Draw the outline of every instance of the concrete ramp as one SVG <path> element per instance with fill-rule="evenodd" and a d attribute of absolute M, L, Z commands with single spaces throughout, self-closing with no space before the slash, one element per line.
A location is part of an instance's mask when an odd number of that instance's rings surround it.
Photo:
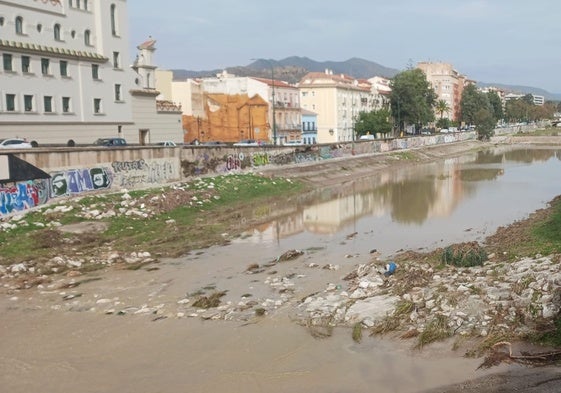
<path fill-rule="evenodd" d="M 0 155 L 0 183 L 4 183 L 24 181 L 39 179 L 48 179 L 52 177 L 49 174 L 33 165 L 11 154 Z"/>

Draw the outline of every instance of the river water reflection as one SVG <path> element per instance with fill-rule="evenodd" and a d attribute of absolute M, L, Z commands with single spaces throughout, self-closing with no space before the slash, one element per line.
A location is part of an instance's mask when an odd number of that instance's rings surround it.
<path fill-rule="evenodd" d="M 526 217 L 534 211 L 545 206 L 554 197 L 561 194 L 561 151 L 556 149 L 538 148 L 504 147 L 482 152 L 474 152 L 460 157 L 398 170 L 385 170 L 370 177 L 348 182 L 337 187 L 319 190 L 286 206 L 270 208 L 287 210 L 287 214 L 280 219 L 255 229 L 252 236 L 246 237 L 243 241 L 277 244 L 282 248 L 287 242 L 304 248 L 321 237 L 335 236 L 340 233 L 358 233 L 365 241 L 355 241 L 355 251 L 359 253 L 375 248 L 383 255 L 390 255 L 401 249 L 416 249 L 433 248 L 452 243 L 475 240 L 480 241 L 500 227 Z"/>

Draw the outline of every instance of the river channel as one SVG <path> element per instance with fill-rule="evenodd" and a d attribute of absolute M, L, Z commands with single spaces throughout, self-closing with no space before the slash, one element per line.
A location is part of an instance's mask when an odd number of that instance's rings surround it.
<path fill-rule="evenodd" d="M 418 352 L 406 341 L 397 342 L 386 337 L 365 337 L 359 344 L 353 341 L 348 328 L 337 328 L 331 337 L 320 339 L 312 337 L 307 329 L 291 320 L 291 306 L 308 294 L 323 290 L 328 283 L 343 284 L 342 277 L 359 264 L 373 260 L 373 249 L 382 262 L 401 250 L 427 250 L 462 241 L 482 241 L 499 227 L 524 218 L 561 193 L 561 150 L 526 147 L 499 147 L 485 152 L 471 152 L 463 156 L 396 170 L 386 170 L 291 199 L 284 205 L 271 207 L 283 213 L 282 217 L 252 229 L 227 245 L 192 252 L 182 258 L 161 261 L 156 271 L 112 271 L 80 288 L 80 297 L 70 304 L 61 300 L 62 292 L 34 290 L 0 298 L 0 390 L 13 393 L 50 392 L 228 392 L 261 393 L 300 392 L 309 393 L 416 392 L 505 370 L 508 366 L 486 371 L 476 370 L 482 359 L 469 359 L 451 350 L 449 343 L 438 343 Z M 292 249 L 305 250 L 303 258 L 279 266 L 276 275 L 292 274 L 298 277 L 293 299 L 283 303 L 263 317 L 240 320 L 205 320 L 177 313 L 177 303 L 195 289 L 211 285 L 228 293 L 224 300 L 233 303 L 248 293 L 261 301 L 271 295 L 268 275 L 254 276 L 243 274 L 249 264 L 265 263 Z M 157 318 L 142 313 L 110 314 L 101 299 L 142 310 L 157 305 L 167 318 Z M 312 265 L 334 267 L 330 269 L 310 269 Z M 266 209 L 260 208 L 250 214 L 266 214 Z"/>

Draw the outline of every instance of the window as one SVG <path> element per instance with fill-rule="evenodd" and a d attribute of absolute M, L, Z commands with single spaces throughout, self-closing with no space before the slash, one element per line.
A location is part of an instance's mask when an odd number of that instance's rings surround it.
<path fill-rule="evenodd" d="M 23 19 L 21 16 L 17 16 L 15 20 L 15 28 L 16 34 L 21 35 L 25 34 L 24 33 L 23 28 Z"/>
<path fill-rule="evenodd" d="M 62 109 L 63 113 L 69 113 L 71 110 L 71 105 L 70 107 L 71 102 L 70 97 L 62 97 Z"/>
<path fill-rule="evenodd" d="M 119 84 L 115 84 L 115 101 L 120 101 L 122 100 L 121 93 L 121 85 Z"/>
<path fill-rule="evenodd" d="M 54 39 L 57 41 L 61 41 L 61 28 L 60 24 L 55 24 L 54 27 Z"/>
<path fill-rule="evenodd" d="M 110 8 L 110 18 L 112 35 L 115 36 L 117 36 L 117 32 L 116 13 L 116 8 L 115 4 L 112 4 Z"/>
<path fill-rule="evenodd" d="M 41 70 L 43 75 L 49 75 L 50 69 L 50 60 L 46 58 L 42 58 L 41 61 Z"/>
<path fill-rule="evenodd" d="M 12 112 L 16 110 L 15 105 L 15 101 L 16 97 L 15 94 L 6 94 L 6 111 L 8 111 Z"/>
<path fill-rule="evenodd" d="M 4 71 L 13 71 L 12 60 L 12 55 L 10 54 L 3 54 L 3 67 Z"/>
<path fill-rule="evenodd" d="M 91 46 L 91 34 L 90 30 L 85 30 L 84 35 L 84 42 L 86 46 Z"/>
<path fill-rule="evenodd" d="M 73 7 L 73 0 L 69 0 L 69 7 Z"/>
<path fill-rule="evenodd" d="M 113 52 L 113 67 L 116 68 L 120 68 L 119 64 L 120 64 L 119 60 L 120 56 L 119 52 Z"/>
<path fill-rule="evenodd" d="M 25 112 L 29 112 L 33 111 L 33 95 L 24 95 L 24 108 Z"/>
<path fill-rule="evenodd" d="M 30 57 L 28 56 L 21 56 L 21 64 L 22 72 L 25 73 L 29 73 L 31 72 L 30 67 Z"/>
<path fill-rule="evenodd" d="M 87 10 L 89 9 L 89 5 L 88 0 L 84 0 L 84 10 L 88 11 Z"/>
<path fill-rule="evenodd" d="M 100 114 L 102 110 L 101 105 L 101 99 L 97 98 L 95 98 L 94 101 L 94 113 L 96 114 Z"/>
<path fill-rule="evenodd" d="M 92 79 L 97 80 L 99 80 L 100 79 L 99 74 L 99 65 L 97 64 L 92 64 Z"/>
<path fill-rule="evenodd" d="M 44 112 L 47 113 L 52 113 L 53 109 L 52 108 L 52 96 L 44 96 Z"/>
<path fill-rule="evenodd" d="M 68 77 L 68 62 L 66 61 L 61 60 L 60 63 L 60 73 L 61 77 Z"/>
<path fill-rule="evenodd" d="M 40 33 L 41 32 L 43 27 L 42 24 L 38 23 L 36 27 L 38 32 Z"/>

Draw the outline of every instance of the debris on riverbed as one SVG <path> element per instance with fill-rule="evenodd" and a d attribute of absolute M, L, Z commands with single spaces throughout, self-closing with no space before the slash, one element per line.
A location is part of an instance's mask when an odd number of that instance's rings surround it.
<path fill-rule="evenodd" d="M 287 251 L 286 252 L 276 258 L 276 262 L 288 261 L 291 260 L 295 259 L 304 254 L 304 252 L 300 250 L 296 250 L 295 249 Z"/>
<path fill-rule="evenodd" d="M 215 292 L 208 296 L 201 295 L 193 302 L 192 306 L 197 308 L 201 308 L 205 309 L 218 307 L 220 304 L 220 299 L 226 295 L 226 291 L 219 291 Z"/>
<path fill-rule="evenodd" d="M 487 369 L 498 365 L 502 363 L 516 363 L 535 366 L 541 366 L 558 363 L 561 359 L 561 350 L 555 350 L 543 352 L 530 353 L 528 352 L 523 352 L 519 355 L 513 355 L 512 350 L 512 344 L 506 341 L 502 341 L 495 344 L 491 347 L 490 352 L 485 358 L 482 364 L 477 369 L 483 368 Z M 508 353 L 503 349 L 508 348 Z"/>

